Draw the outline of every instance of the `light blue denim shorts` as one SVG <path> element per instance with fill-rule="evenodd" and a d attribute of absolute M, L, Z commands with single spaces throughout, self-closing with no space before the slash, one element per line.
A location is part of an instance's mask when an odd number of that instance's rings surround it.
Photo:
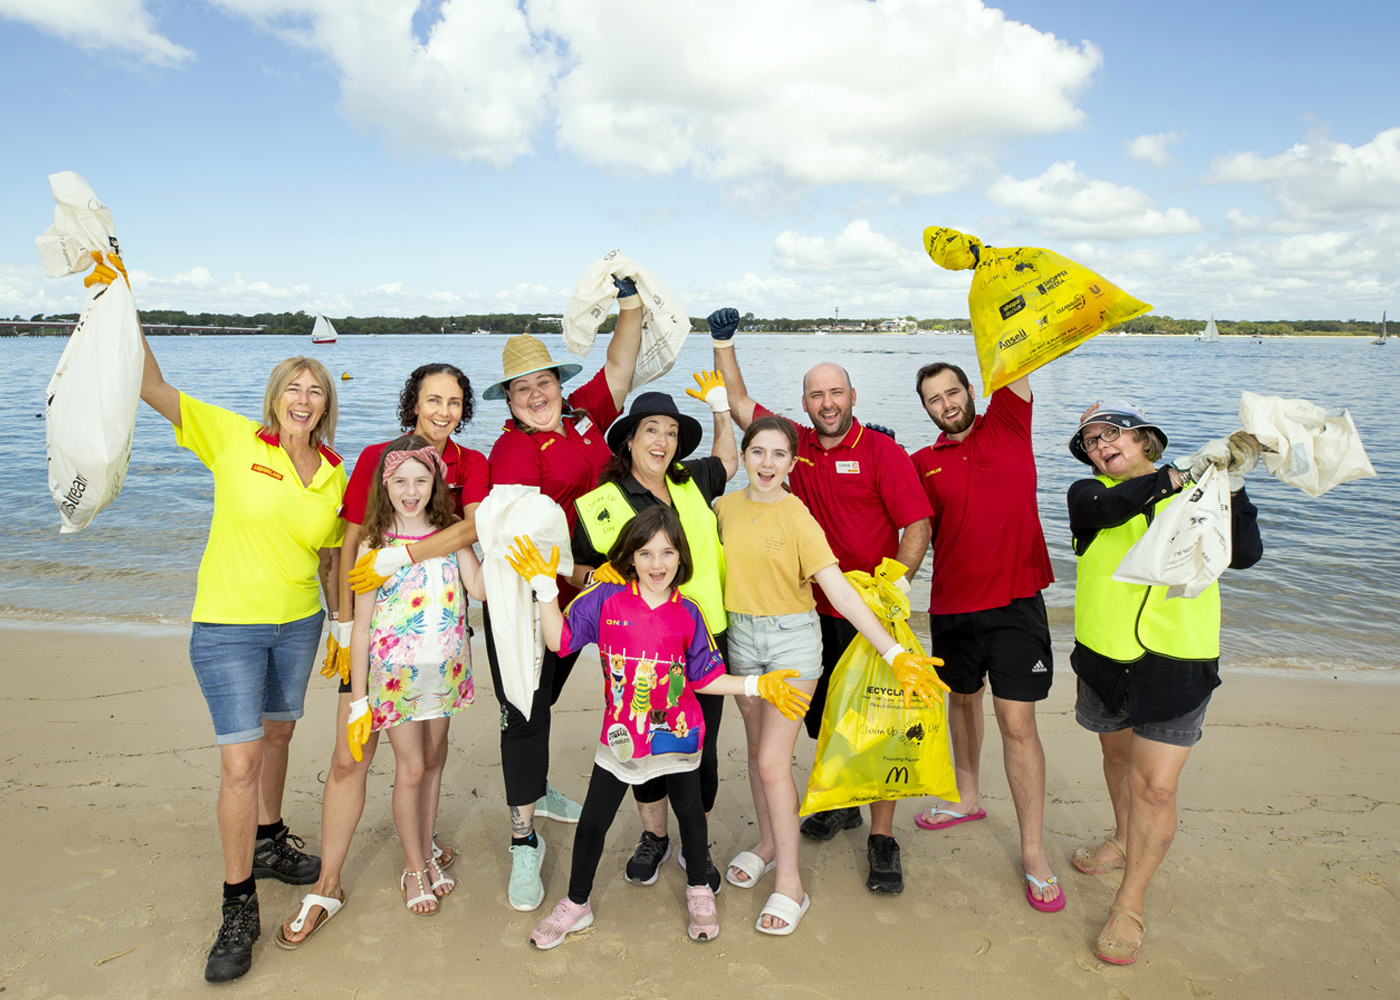
<path fill-rule="evenodd" d="M 759 674 L 776 669 L 795 669 L 799 671 L 798 680 L 817 680 L 822 674 L 822 640 L 818 613 L 814 610 L 808 612 L 764 617 L 728 612 L 729 673 L 742 676 Z"/>
<path fill-rule="evenodd" d="M 255 741 L 263 736 L 262 720 L 293 721 L 303 716 L 305 692 L 320 644 L 324 612 L 318 611 L 309 617 L 279 625 L 225 624 L 194 622 L 190 642 L 190 659 L 214 724 L 217 745 Z"/>

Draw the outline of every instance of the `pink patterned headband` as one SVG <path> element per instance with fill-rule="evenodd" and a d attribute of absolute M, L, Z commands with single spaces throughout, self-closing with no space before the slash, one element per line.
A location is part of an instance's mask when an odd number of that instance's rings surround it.
<path fill-rule="evenodd" d="M 385 456 L 382 477 L 382 481 L 386 483 L 404 462 L 411 459 L 417 460 L 431 471 L 435 470 L 445 478 L 448 470 L 444 460 L 431 445 L 415 450 L 403 450 L 391 452 Z"/>

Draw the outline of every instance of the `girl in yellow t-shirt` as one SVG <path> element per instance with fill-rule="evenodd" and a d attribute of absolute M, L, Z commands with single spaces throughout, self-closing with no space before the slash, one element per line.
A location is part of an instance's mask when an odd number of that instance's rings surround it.
<path fill-rule="evenodd" d="M 796 461 L 797 435 L 790 420 L 766 415 L 752 422 L 743 437 L 741 455 L 749 480 L 743 491 L 722 496 L 715 505 L 727 568 L 725 607 L 730 619 L 729 672 L 745 676 L 775 669 L 797 669 L 800 677 L 789 682 L 810 695 L 821 673 L 822 644 L 811 584 L 815 579 L 838 611 L 889 660 L 903 686 L 928 702 L 939 698 L 938 689 L 947 690 L 930 668 L 937 661 L 907 653 L 888 633 L 845 578 L 821 528 L 802 502 L 786 490 L 786 480 Z M 738 703 L 745 723 L 750 781 L 760 834 L 759 844 L 733 857 L 725 878 L 739 888 L 752 888 L 763 875 L 777 867 L 776 884 L 761 913 L 755 929 L 771 935 L 790 935 L 810 905 L 797 869 L 798 797 L 790 763 L 801 724 L 762 704 L 761 699 L 740 697 Z"/>

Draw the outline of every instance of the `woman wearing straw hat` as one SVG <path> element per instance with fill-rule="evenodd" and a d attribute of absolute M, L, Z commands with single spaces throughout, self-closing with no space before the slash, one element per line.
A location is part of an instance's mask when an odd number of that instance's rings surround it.
<path fill-rule="evenodd" d="M 566 398 L 561 386 L 582 371 L 579 363 L 554 361 L 542 341 L 526 333 L 508 338 L 502 354 L 503 375 L 482 392 L 484 400 L 506 399 L 511 414 L 489 456 L 491 483 L 532 485 L 563 507 L 571 530 L 576 520 L 574 501 L 594 487 L 612 454 L 603 435 L 620 413 L 633 379 L 641 343 L 642 311 L 634 281 L 615 277 L 620 312 L 602 370 Z M 534 830 L 535 814 L 576 824 L 581 807 L 547 784 L 550 711 L 576 659 L 545 651 L 535 699 L 528 720 L 505 697 L 492 634 L 489 607 L 482 608 L 493 686 L 502 709 L 501 754 L 512 828 L 509 897 L 512 907 L 524 911 L 536 909 L 545 895 L 539 872 L 545 846 Z M 361 558 L 350 578 L 356 591 L 379 585 L 385 573 L 401 569 L 389 557 L 417 561 L 449 552 L 435 537 L 413 546 L 390 547 Z M 561 604 L 566 604 L 586 581 L 578 569 L 572 579 L 560 577 Z"/>
<path fill-rule="evenodd" d="M 1127 550 L 1145 533 L 1154 516 L 1172 502 L 1191 477 L 1170 465 L 1155 466 L 1167 445 L 1167 435 L 1133 406 L 1114 402 L 1089 407 L 1069 443 L 1070 452 L 1098 474 L 1071 484 L 1068 495 L 1070 528 L 1078 561 L 1075 602 L 1075 646 L 1070 659 L 1079 684 L 1075 712 L 1079 724 L 1100 737 L 1104 772 L 1115 817 L 1115 831 L 1100 843 L 1081 847 L 1071 859 L 1078 870 L 1093 875 L 1123 868 L 1124 876 L 1093 950 L 1099 959 L 1116 965 L 1135 962 L 1142 942 L 1145 893 L 1178 827 L 1176 801 L 1179 777 L 1192 747 L 1201 738 L 1203 721 L 1212 692 L 1219 683 L 1220 599 L 1217 583 L 1194 598 L 1166 599 L 1167 588 L 1118 582 L 1112 577 Z M 1254 506 L 1242 489 L 1232 495 L 1232 568 L 1245 569 L 1257 562 L 1263 550 Z"/>
<path fill-rule="evenodd" d="M 604 470 L 599 487 L 578 499 L 572 549 L 576 565 L 599 567 L 624 527 L 638 513 L 657 504 L 672 507 L 680 518 L 694 561 L 693 576 L 678 589 L 700 607 L 722 657 L 727 658 L 726 617 L 723 601 L 724 565 L 716 518 L 710 507 L 738 469 L 738 453 L 722 379 L 716 371 L 695 374 L 700 389 L 687 392 L 710 405 L 715 419 L 711 456 L 682 462 L 700 445 L 703 434 L 700 421 L 680 412 L 671 396 L 658 392 L 643 393 L 633 402 L 630 412 L 610 426 L 606 440 L 615 454 Z M 667 820 L 668 802 L 664 777 L 633 786 L 644 829 L 624 872 L 628 881 L 649 886 L 656 881 L 659 867 L 671 853 Z M 712 810 L 718 787 L 717 742 L 724 697 L 699 693 L 697 697 L 706 725 L 699 772 L 702 804 L 706 815 Z M 712 890 L 720 888 L 719 872 L 710 863 L 706 878 Z"/>

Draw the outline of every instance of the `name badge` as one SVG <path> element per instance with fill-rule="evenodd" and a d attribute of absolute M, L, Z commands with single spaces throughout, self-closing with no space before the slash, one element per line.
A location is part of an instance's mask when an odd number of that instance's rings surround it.
<path fill-rule="evenodd" d="M 593 427 L 593 423 L 589 417 L 585 416 L 575 425 L 575 429 L 578 434 L 584 435 Z"/>
<path fill-rule="evenodd" d="M 837 474 L 860 474 L 860 468 L 859 461 L 836 461 L 835 466 Z"/>

